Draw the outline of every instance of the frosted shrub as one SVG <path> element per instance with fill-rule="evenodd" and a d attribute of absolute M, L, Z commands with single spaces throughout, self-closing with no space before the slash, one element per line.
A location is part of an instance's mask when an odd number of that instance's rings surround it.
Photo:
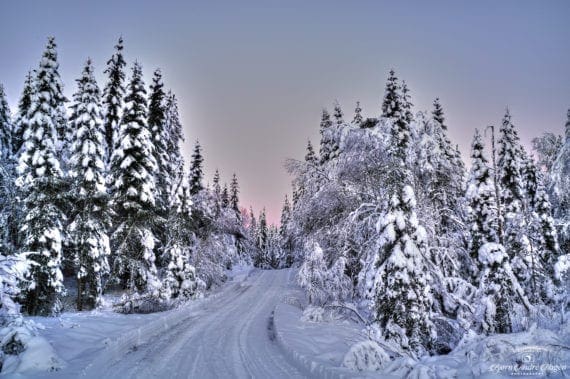
<path fill-rule="evenodd" d="M 343 360 L 343 366 L 352 370 L 359 371 L 377 371 L 384 367 L 386 363 L 390 362 L 390 357 L 375 341 L 367 340 L 354 344 L 346 354 Z"/>

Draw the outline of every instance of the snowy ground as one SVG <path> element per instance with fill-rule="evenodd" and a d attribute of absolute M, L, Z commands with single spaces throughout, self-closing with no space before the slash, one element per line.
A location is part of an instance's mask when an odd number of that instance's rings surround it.
<path fill-rule="evenodd" d="M 52 345 L 60 360 L 62 368 L 54 372 L 31 370 L 6 376 L 16 378 L 146 378 L 151 377 L 174 378 L 216 378 L 365 377 L 397 378 L 402 377 L 511 377 L 516 376 L 535 377 L 550 370 L 550 377 L 570 377 L 569 328 L 559 334 L 544 330 L 535 330 L 514 335 L 483 338 L 476 336 L 466 338 L 458 349 L 447 356 L 426 358 L 418 362 L 401 358 L 384 365 L 380 372 L 354 372 L 342 366 L 344 356 L 353 344 L 367 339 L 362 326 L 350 321 L 329 319 L 322 322 L 310 322 L 303 320 L 301 306 L 303 294 L 294 284 L 295 270 L 280 270 L 266 271 L 243 269 L 235 270 L 229 282 L 210 296 L 171 311 L 147 315 L 122 315 L 107 311 L 65 314 L 59 318 L 34 318 L 46 328 L 40 332 Z M 542 367 L 546 362 L 551 366 Z"/>

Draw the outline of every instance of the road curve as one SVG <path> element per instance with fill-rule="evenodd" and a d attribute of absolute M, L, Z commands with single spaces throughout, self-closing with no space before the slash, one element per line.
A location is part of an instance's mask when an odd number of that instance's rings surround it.
<path fill-rule="evenodd" d="M 231 283 L 219 294 L 192 311 L 183 308 L 176 312 L 189 312 L 188 317 L 184 321 L 170 327 L 156 337 L 135 348 L 120 352 L 120 357 L 115 356 L 108 364 L 90 368 L 87 374 L 95 374 L 99 377 L 110 378 L 287 378 L 305 377 L 302 373 L 284 357 L 283 353 L 273 340 L 272 331 L 272 312 L 285 293 L 292 274 L 292 270 L 280 270 L 262 271 L 256 270 L 245 281 L 238 283 Z"/>

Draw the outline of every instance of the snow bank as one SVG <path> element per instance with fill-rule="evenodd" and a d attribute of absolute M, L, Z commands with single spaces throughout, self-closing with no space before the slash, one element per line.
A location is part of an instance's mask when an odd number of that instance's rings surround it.
<path fill-rule="evenodd" d="M 342 366 L 346 353 L 353 344 L 368 338 L 361 332 L 362 328 L 355 324 L 335 321 L 320 323 L 301 321 L 303 311 L 296 305 L 281 303 L 276 306 L 273 317 L 274 332 L 276 342 L 290 361 L 304 370 L 309 377 L 330 378 L 371 378 L 378 377 L 378 374 L 367 371 L 356 372 Z M 388 376 L 385 378 L 398 378 L 395 376 Z"/>
<path fill-rule="evenodd" d="M 23 346 L 24 350 L 18 355 L 4 355 L 4 359 L 2 367 L 2 375 L 13 374 L 30 375 L 39 372 L 55 371 L 62 368 L 63 364 L 53 348 L 46 339 L 38 335 L 34 329 L 28 327 L 24 325 L 12 329 L 5 337 L 5 339 L 17 339 Z"/>
<path fill-rule="evenodd" d="M 390 357 L 376 342 L 369 340 L 359 342 L 352 346 L 343 359 L 343 366 L 355 371 L 378 371 L 388 362 L 390 362 Z"/>
<path fill-rule="evenodd" d="M 567 378 L 570 374 L 570 327 L 564 325 L 558 330 L 554 331 L 533 327 L 526 332 L 488 336 L 481 335 L 471 332 L 464 336 L 453 351 L 446 355 L 432 356 L 425 356 L 417 360 L 404 356 L 390 360 L 390 356 L 399 355 L 382 348 L 380 344 L 370 342 L 361 325 L 330 319 L 315 323 L 315 310 L 310 308 L 303 312 L 298 304 L 296 293 L 292 292 L 288 302 L 278 304 L 274 310 L 273 323 L 276 342 L 291 361 L 305 370 L 310 377 L 336 378 L 370 377 L 393 378 L 511 378 L 515 376 L 559 378 Z"/>

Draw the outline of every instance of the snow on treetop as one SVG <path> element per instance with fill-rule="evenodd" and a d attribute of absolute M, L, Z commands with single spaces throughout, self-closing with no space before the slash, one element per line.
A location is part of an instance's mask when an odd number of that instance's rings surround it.
<path fill-rule="evenodd" d="M 478 259 L 482 264 L 487 266 L 491 266 L 496 263 L 500 265 L 506 256 L 504 247 L 500 244 L 496 243 L 486 243 L 480 247 L 478 251 Z"/>

